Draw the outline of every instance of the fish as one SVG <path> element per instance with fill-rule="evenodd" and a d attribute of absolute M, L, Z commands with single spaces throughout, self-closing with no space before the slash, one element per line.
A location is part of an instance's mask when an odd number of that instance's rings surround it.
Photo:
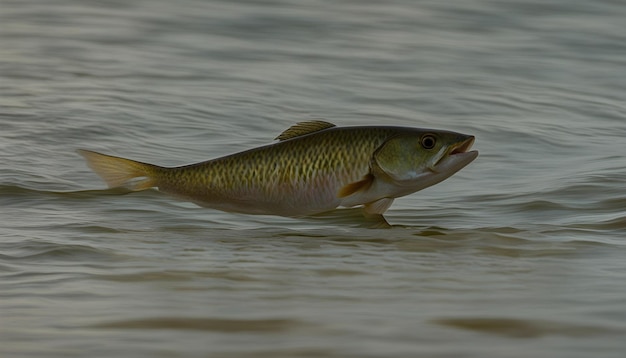
<path fill-rule="evenodd" d="M 345 207 L 362 206 L 365 218 L 388 225 L 383 215 L 396 198 L 408 195 L 441 182 L 477 159 L 478 151 L 470 150 L 475 140 L 474 136 L 448 131 L 395 126 L 350 126 L 340 127 L 325 121 L 313 120 L 295 124 L 276 137 L 277 142 L 210 160 L 176 167 L 165 167 L 83 149 L 77 150 L 85 159 L 89 167 L 105 181 L 110 188 L 122 187 L 132 191 L 139 191 L 153 188 L 177 198 L 195 203 L 200 206 L 230 212 L 291 217 L 307 217 Z"/>

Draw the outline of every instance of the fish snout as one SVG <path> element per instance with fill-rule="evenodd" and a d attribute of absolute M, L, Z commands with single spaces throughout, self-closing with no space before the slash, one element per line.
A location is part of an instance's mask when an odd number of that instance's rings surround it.
<path fill-rule="evenodd" d="M 451 147 L 449 151 L 450 156 L 458 154 L 467 153 L 469 150 L 473 145 L 475 140 L 475 136 L 468 135 L 465 139 L 452 146 Z M 472 151 L 477 153 L 479 153 L 476 151 Z"/>

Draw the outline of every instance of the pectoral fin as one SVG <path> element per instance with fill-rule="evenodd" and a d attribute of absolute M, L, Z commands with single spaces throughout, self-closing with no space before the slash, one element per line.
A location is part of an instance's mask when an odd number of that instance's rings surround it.
<path fill-rule="evenodd" d="M 362 180 L 348 184 L 341 188 L 338 193 L 338 198 L 343 198 L 351 195 L 360 191 L 364 191 L 368 189 L 371 185 L 373 183 L 374 177 L 372 174 L 367 174 Z"/>

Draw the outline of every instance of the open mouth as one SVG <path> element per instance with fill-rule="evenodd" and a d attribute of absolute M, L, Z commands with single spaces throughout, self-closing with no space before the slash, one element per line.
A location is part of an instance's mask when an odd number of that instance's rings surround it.
<path fill-rule="evenodd" d="M 457 171 L 475 159 L 478 155 L 478 151 L 469 151 L 473 144 L 475 139 L 475 136 L 467 136 L 466 139 L 451 146 L 447 151 L 447 155 L 444 155 L 438 160 L 436 164 L 428 168 L 431 172 L 436 173 L 452 170 L 451 174 Z"/>
<path fill-rule="evenodd" d="M 455 146 L 452 149 L 449 153 L 450 156 L 457 154 L 466 153 L 472 146 L 474 142 L 475 138 L 474 136 L 470 136 L 469 138 Z"/>

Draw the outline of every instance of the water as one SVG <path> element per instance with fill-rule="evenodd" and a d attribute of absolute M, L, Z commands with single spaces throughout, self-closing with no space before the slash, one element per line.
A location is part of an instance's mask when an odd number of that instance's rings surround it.
<path fill-rule="evenodd" d="M 0 9 L 0 355 L 4 357 L 301 357 L 623 357 L 626 329 L 626 157 L 626 74 L 626 6 L 620 1 L 264 1 L 153 1 L 1 0 Z M 374 230 L 364 227 L 358 210 L 349 209 L 307 219 L 228 214 L 179 202 L 152 191 L 130 194 L 108 189 L 74 151 L 81 147 L 164 165 L 191 163 L 269 143 L 277 134 L 295 122 L 321 118 L 340 125 L 387 124 L 446 129 L 476 135 L 480 158 L 444 183 L 396 201 L 386 215 L 393 229 Z"/>

